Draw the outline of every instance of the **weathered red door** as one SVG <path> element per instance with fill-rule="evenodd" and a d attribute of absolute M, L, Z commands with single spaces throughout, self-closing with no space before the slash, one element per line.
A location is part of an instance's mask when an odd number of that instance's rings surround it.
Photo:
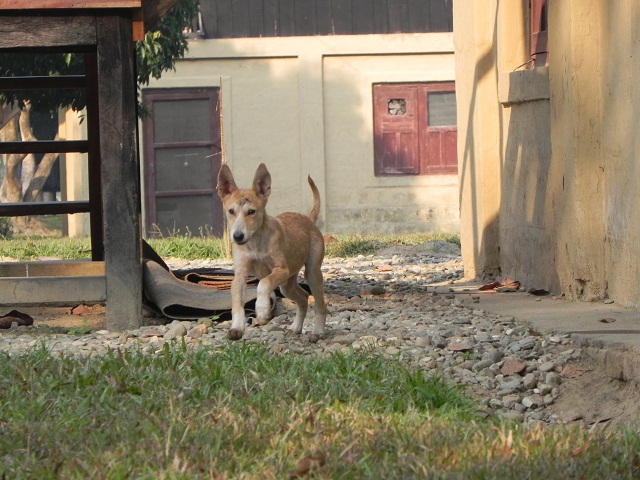
<path fill-rule="evenodd" d="M 421 141 L 421 172 L 431 174 L 457 174 L 457 135 L 455 94 L 453 83 L 434 84 L 420 90 L 420 99 L 422 104 L 420 108 L 426 118 L 422 118 L 420 127 Z"/>
<path fill-rule="evenodd" d="M 379 176 L 432 174 L 457 174 L 457 131 L 456 120 L 455 87 L 453 81 L 444 83 L 406 84 L 382 84 L 374 85 L 374 134 L 375 174 Z"/>
<path fill-rule="evenodd" d="M 420 167 L 420 159 L 418 129 L 419 108 L 417 90 L 414 86 L 386 85 L 374 85 L 375 165 L 375 171 L 377 175 L 401 175 L 418 174 Z"/>

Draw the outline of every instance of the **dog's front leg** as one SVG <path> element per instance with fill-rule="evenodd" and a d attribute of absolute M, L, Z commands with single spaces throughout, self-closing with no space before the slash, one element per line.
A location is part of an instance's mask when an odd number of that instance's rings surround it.
<path fill-rule="evenodd" d="M 231 284 L 232 310 L 232 322 L 230 330 L 228 332 L 228 338 L 231 340 L 238 340 L 242 338 L 245 330 L 245 325 L 244 294 L 246 286 L 246 277 L 241 274 L 235 274 Z"/>
<path fill-rule="evenodd" d="M 256 321 L 258 325 L 265 325 L 271 320 L 271 293 L 288 279 L 288 270 L 285 268 L 277 267 L 268 275 L 260 280 L 257 288 L 256 309 Z"/>

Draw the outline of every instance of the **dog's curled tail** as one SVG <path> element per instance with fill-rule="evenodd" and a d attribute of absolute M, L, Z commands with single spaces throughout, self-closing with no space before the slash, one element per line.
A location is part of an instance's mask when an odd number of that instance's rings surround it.
<path fill-rule="evenodd" d="M 311 220 L 315 223 L 319 215 L 320 211 L 320 195 L 318 190 L 315 184 L 310 175 L 308 177 L 308 182 L 311 188 L 313 195 L 313 205 L 312 209 L 308 215 Z"/>

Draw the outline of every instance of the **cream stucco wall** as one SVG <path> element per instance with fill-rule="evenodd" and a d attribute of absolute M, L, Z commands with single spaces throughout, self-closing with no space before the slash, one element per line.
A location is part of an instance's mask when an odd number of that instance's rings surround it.
<path fill-rule="evenodd" d="M 385 178 L 375 178 L 373 171 L 373 127 L 372 84 L 380 82 L 454 81 L 453 37 L 451 33 L 430 34 L 198 40 L 191 42 L 188 56 L 176 65 L 176 71 L 167 73 L 148 86 L 154 88 L 215 86 L 221 88 L 224 156 L 241 184 L 248 185 L 259 162 L 264 162 L 272 173 L 273 183 L 270 212 L 274 214 L 287 210 L 308 211 L 311 204 L 311 195 L 305 178 L 310 173 L 320 189 L 323 203 L 320 222 L 324 231 L 332 233 L 380 233 L 426 231 L 459 232 L 458 184 L 456 175 Z"/>
<path fill-rule="evenodd" d="M 602 139 L 602 163 L 593 167 L 597 175 L 606 174 L 607 182 L 604 186 L 605 200 L 602 204 L 602 215 L 607 220 L 601 238 L 595 238 L 593 243 L 604 240 L 608 248 L 604 252 L 606 270 L 604 275 L 608 288 L 606 294 L 620 303 L 636 307 L 640 306 L 640 210 L 640 196 L 638 190 L 640 183 L 640 101 L 640 59 L 638 53 L 640 42 L 640 3 L 627 0 L 616 2 L 598 1 L 598 10 L 603 14 L 601 27 L 602 38 L 598 46 L 598 58 L 605 60 L 598 66 L 602 71 L 601 97 L 602 119 L 601 125 Z M 612 52 L 620 52 L 613 56 Z"/>
<path fill-rule="evenodd" d="M 568 268 L 561 270 L 562 280 L 572 296 L 598 299 L 608 297 L 627 306 L 640 306 L 640 245 L 637 240 L 640 234 L 640 201 L 638 197 L 640 146 L 637 139 L 640 132 L 640 86 L 637 81 L 640 70 L 640 59 L 637 54 L 640 41 L 640 3 L 629 0 L 616 1 L 594 0 L 579 2 L 574 0 L 567 5 L 557 5 L 558 12 L 568 19 L 569 40 L 566 32 L 559 30 L 558 43 L 563 42 L 562 57 L 553 57 L 557 61 L 566 59 L 567 67 L 550 76 L 552 91 L 560 93 L 568 88 L 570 95 L 562 95 L 575 106 L 571 115 L 560 116 L 566 123 L 565 135 L 559 138 L 552 134 L 559 160 L 566 160 L 566 175 L 569 180 L 570 201 L 565 207 L 565 217 L 561 226 L 558 250 L 564 252 L 564 261 Z M 562 144 L 570 135 L 573 139 L 573 149 L 563 148 Z"/>
<path fill-rule="evenodd" d="M 458 149 L 460 188 L 461 243 L 466 276 L 471 278 L 498 274 L 500 266 L 499 245 L 499 214 L 501 198 L 501 170 L 500 137 L 501 111 L 497 96 L 498 76 L 496 43 L 497 31 L 497 1 L 478 2 L 457 0 L 453 3 L 454 35 L 456 62 L 456 85 L 458 117 Z"/>
<path fill-rule="evenodd" d="M 574 299 L 591 300 L 613 299 L 616 303 L 636 307 L 640 305 L 640 200 L 636 192 L 640 181 L 638 131 L 640 127 L 640 86 L 637 81 L 640 65 L 636 49 L 640 43 L 640 4 L 630 0 L 566 0 L 549 2 L 549 68 L 529 69 L 527 65 L 528 14 L 521 3 L 492 0 L 457 0 L 454 4 L 454 20 L 459 118 L 459 157 L 461 173 L 461 234 L 466 273 L 470 276 L 498 273 L 521 280 L 526 288 L 546 288 Z"/>
<path fill-rule="evenodd" d="M 61 193 L 63 201 L 89 200 L 88 162 L 88 157 L 86 153 L 67 153 L 60 155 L 61 175 Z M 78 112 L 69 109 L 60 113 L 59 123 L 60 127 L 59 134 L 61 140 L 87 140 L 86 110 Z M 90 219 L 88 213 L 75 213 L 77 214 L 66 215 L 63 230 L 70 237 L 84 237 L 90 235 Z"/>

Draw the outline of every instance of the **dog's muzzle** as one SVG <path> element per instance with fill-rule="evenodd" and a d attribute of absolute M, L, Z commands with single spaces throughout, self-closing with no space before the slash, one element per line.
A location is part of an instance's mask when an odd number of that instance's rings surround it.
<path fill-rule="evenodd" d="M 242 244 L 246 242 L 246 239 L 244 233 L 239 231 L 237 231 L 233 233 L 232 237 L 235 243 L 236 242 L 238 244 Z"/>

